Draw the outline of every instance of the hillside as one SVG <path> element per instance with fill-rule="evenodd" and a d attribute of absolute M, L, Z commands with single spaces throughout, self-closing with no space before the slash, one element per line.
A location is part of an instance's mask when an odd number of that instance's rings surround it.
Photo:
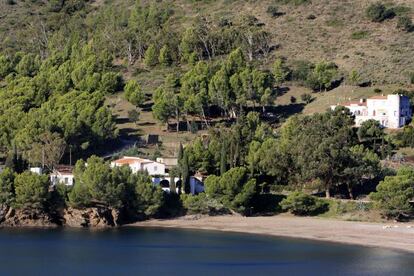
<path fill-rule="evenodd" d="M 298 112 L 309 113 L 322 112 L 332 104 L 351 99 L 356 99 L 374 94 L 374 87 L 383 93 L 391 93 L 400 88 L 412 88 L 410 76 L 414 71 L 414 32 L 407 32 L 397 29 L 398 19 L 403 16 L 414 17 L 414 2 L 407 0 L 384 1 L 385 5 L 394 9 L 395 17 L 381 22 L 372 22 L 366 15 L 366 8 L 377 0 L 351 0 L 337 1 L 315 0 L 280 0 L 240 1 L 236 0 L 200 1 L 181 0 L 158 1 L 159 11 L 148 9 L 147 18 L 154 17 L 148 26 L 138 21 L 137 26 L 150 30 L 144 36 L 130 40 L 127 34 L 131 31 L 131 14 L 137 6 L 133 0 L 105 1 L 85 1 L 81 0 L 59 1 L 33 1 L 5 0 L 0 2 L 0 51 L 8 56 L 18 51 L 37 54 L 46 59 L 54 50 L 62 51 L 67 43 L 88 42 L 97 53 L 108 52 L 113 56 L 115 70 L 121 72 L 124 81 L 137 80 L 146 96 L 138 123 L 129 122 L 128 112 L 137 108 L 125 100 L 123 91 L 106 96 L 106 104 L 111 107 L 122 139 L 135 139 L 150 134 L 160 135 L 163 142 L 162 148 L 142 149 L 150 154 L 160 151 L 168 155 L 175 155 L 179 142 L 186 143 L 204 131 L 197 133 L 167 131 L 165 125 L 154 119 L 151 109 L 154 92 L 171 72 L 180 77 L 191 68 L 187 58 L 184 62 L 182 44 L 188 30 L 198 26 L 208 34 L 217 32 L 220 36 L 212 38 L 217 47 L 212 55 L 210 64 L 218 64 L 234 48 L 241 47 L 248 52 L 242 42 L 251 30 L 245 28 L 250 26 L 262 36 L 264 43 L 258 45 L 251 62 L 255 66 L 264 70 L 271 70 L 274 60 L 280 57 L 293 70 L 305 62 L 313 64 L 323 61 L 334 63 L 337 67 L 337 76 L 340 86 L 325 92 L 315 93 L 301 81 L 293 79 L 286 81 L 273 103 L 277 117 L 282 121 L 288 116 Z M 170 47 L 172 62 L 169 66 L 145 64 L 144 52 L 153 45 L 159 53 L 164 44 Z M 349 78 L 352 71 L 357 72 L 359 84 L 365 84 L 369 87 L 351 86 Z M 198 59 L 209 60 L 210 54 L 205 52 L 202 44 L 193 53 L 198 52 Z M 306 105 L 300 98 L 303 93 L 312 94 L 313 101 Z M 254 18 L 253 25 L 243 25 L 246 17 Z M 152 5 L 153 1 L 141 1 L 141 6 Z M 299 103 L 292 105 L 292 98 Z"/>
<path fill-rule="evenodd" d="M 189 25 L 194 17 L 198 15 L 207 15 L 213 18 L 221 17 L 236 18 L 244 14 L 254 15 L 261 22 L 265 24 L 265 29 L 272 34 L 272 44 L 278 47 L 271 55 L 285 57 L 289 60 L 307 60 L 314 61 L 327 60 L 332 61 L 339 65 L 341 69 L 347 72 L 354 70 L 359 71 L 364 79 L 377 83 L 407 83 L 409 73 L 414 70 L 412 66 L 414 57 L 414 33 L 406 33 L 396 30 L 397 18 L 380 23 L 370 22 L 365 15 L 365 9 L 377 0 L 356 0 L 334 1 L 319 0 L 303 1 L 308 3 L 297 5 L 286 3 L 291 1 L 282 0 L 264 1 L 231 1 L 227 0 L 209 1 L 174 0 L 167 3 L 174 11 L 174 15 L 170 22 L 178 28 Z M 12 47 L 30 47 L 30 42 L 37 39 L 34 33 L 41 33 L 43 24 L 52 30 L 65 18 L 51 11 L 43 1 L 21 1 L 15 0 L 16 5 L 8 5 L 5 0 L 0 2 L 0 32 L 4 38 L 0 45 L 0 49 L 8 46 L 15 41 L 19 43 L 26 42 Z M 86 10 L 76 11 L 73 7 L 70 16 L 93 17 L 100 10 L 105 8 L 111 1 L 86 1 Z M 414 2 L 408 0 L 386 1 L 398 6 L 407 7 L 401 11 L 413 17 Z M 281 15 L 274 19 L 266 11 L 270 5 L 277 6 Z M 132 0 L 113 1 L 118 6 L 130 8 Z M 267 64 L 273 61 L 269 56 Z M 71 3 L 84 1 L 65 1 Z"/>

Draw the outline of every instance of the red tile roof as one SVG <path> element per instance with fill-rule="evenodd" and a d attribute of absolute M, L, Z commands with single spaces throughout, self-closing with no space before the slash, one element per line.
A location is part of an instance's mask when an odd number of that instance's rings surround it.
<path fill-rule="evenodd" d="M 123 158 L 113 161 L 115 164 L 122 165 L 130 165 L 136 163 L 151 163 L 155 161 L 153 161 L 136 157 L 123 157 Z"/>

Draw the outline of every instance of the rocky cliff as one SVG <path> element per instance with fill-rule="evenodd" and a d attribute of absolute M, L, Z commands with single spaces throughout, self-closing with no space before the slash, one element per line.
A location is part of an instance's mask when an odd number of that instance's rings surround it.
<path fill-rule="evenodd" d="M 5 206 L 1 206 L 0 209 L 0 226 L 13 227 L 55 227 L 59 226 L 59 222 L 53 217 L 49 214 L 43 211 L 37 210 L 20 210 Z"/>
<path fill-rule="evenodd" d="M 113 227 L 121 225 L 119 210 L 100 207 L 95 208 L 75 209 L 70 207 L 63 210 L 58 214 L 54 214 L 52 215 L 46 212 L 37 210 L 22 210 L 16 209 L 6 206 L 0 206 L 0 226 L 7 227 L 56 227 L 60 226 L 79 227 L 89 227 L 98 228 Z"/>
<path fill-rule="evenodd" d="M 112 227 L 117 226 L 121 224 L 119 220 L 120 216 L 119 211 L 117 210 L 106 208 L 95 208 L 75 209 L 70 207 L 65 209 L 63 215 L 64 225 L 71 227 L 95 227 L 99 228 L 108 227 Z"/>

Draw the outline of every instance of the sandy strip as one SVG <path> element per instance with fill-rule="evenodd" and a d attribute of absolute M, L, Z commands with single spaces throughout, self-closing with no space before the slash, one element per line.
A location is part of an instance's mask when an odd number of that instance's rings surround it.
<path fill-rule="evenodd" d="M 414 223 L 409 224 L 403 223 L 379 223 L 357 222 L 344 221 L 320 218 L 307 218 L 279 215 L 280 216 L 264 217 L 219 216 L 215 217 L 202 216 L 204 217 L 184 217 L 175 219 L 163 220 L 151 220 L 132 224 L 132 226 L 141 227 L 163 227 L 227 231 L 298 238 L 353 244 L 374 247 L 381 247 L 406 251 L 414 253 Z"/>

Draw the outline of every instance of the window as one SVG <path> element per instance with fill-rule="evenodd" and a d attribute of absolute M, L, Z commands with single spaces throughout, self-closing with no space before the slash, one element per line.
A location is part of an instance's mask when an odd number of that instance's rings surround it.
<path fill-rule="evenodd" d="M 157 171 L 157 166 L 154 166 L 154 171 Z"/>
<path fill-rule="evenodd" d="M 67 184 L 68 184 L 68 178 L 66 176 L 64 179 L 64 183 Z"/>
<path fill-rule="evenodd" d="M 373 116 L 376 116 L 376 113 L 374 109 L 373 114 Z"/>

